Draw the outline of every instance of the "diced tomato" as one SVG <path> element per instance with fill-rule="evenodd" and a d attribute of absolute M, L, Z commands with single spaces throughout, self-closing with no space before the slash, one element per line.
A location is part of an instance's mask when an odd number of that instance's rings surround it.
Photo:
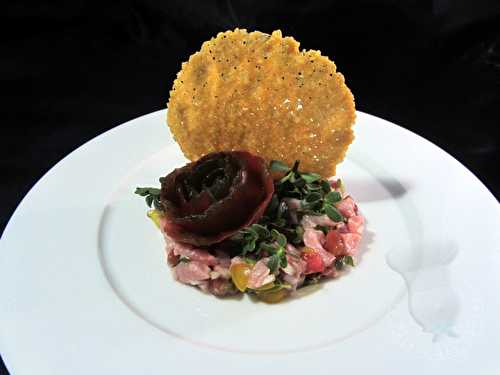
<path fill-rule="evenodd" d="M 309 248 L 305 248 L 305 249 L 302 253 L 302 258 L 306 263 L 306 269 L 305 273 L 308 274 L 312 273 L 323 272 L 325 267 L 323 260 L 321 256 L 318 252 L 313 249 Z"/>
<path fill-rule="evenodd" d="M 330 230 L 327 235 L 326 238 L 326 242 L 325 246 L 326 250 L 335 255 L 335 256 L 339 256 L 344 254 L 345 249 L 341 234 L 338 231 L 334 230 Z"/>

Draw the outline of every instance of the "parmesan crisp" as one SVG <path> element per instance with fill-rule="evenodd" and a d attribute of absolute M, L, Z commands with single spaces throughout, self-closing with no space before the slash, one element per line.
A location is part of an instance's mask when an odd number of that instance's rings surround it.
<path fill-rule="evenodd" d="M 195 160 L 208 153 L 216 151 L 247 150 L 269 160 L 277 159 L 292 165 L 295 160 L 300 160 L 302 169 L 320 174 L 325 177 L 335 175 L 336 165 L 343 160 L 348 147 L 354 139 L 352 127 L 355 121 L 355 111 L 354 98 L 344 81 L 343 75 L 337 72 L 335 64 L 317 50 L 300 51 L 298 42 L 290 37 L 283 37 L 280 30 L 269 34 L 236 29 L 222 33 L 203 44 L 200 51 L 194 54 L 183 64 L 170 92 L 167 122 L 175 139 L 188 159 Z"/>

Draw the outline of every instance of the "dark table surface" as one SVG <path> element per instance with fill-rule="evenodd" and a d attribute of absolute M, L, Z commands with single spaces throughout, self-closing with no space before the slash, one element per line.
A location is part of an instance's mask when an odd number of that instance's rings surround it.
<path fill-rule="evenodd" d="M 33 7 L 16 1 L 9 4 L 2 18 L 2 54 L 0 74 L 2 95 L 2 131 L 0 157 L 2 175 L 0 225 L 1 233 L 16 206 L 37 180 L 58 161 L 80 145 L 107 130 L 135 117 L 165 107 L 172 82 L 181 65 L 203 42 L 218 32 L 238 27 L 269 32 L 278 28 L 286 35 L 293 35 L 306 49 L 319 49 L 334 60 L 355 96 L 358 109 L 392 121 L 423 136 L 444 149 L 468 167 L 499 199 L 500 193 L 498 137 L 494 135 L 499 122 L 500 94 L 500 1 L 440 1 L 426 2 L 426 8 L 421 7 L 419 1 L 269 1 L 263 2 L 241 1 L 198 2 L 188 1 L 126 1 L 111 5 L 98 5 L 82 0 L 54 5 L 42 2 Z"/>

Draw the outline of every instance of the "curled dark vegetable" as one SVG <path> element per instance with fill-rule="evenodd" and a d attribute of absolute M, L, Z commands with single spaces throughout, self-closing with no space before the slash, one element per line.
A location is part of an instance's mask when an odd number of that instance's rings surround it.
<path fill-rule="evenodd" d="M 241 151 L 211 153 L 174 171 L 160 180 L 161 184 L 160 200 L 165 212 L 165 219 L 164 231 L 175 240 L 199 246 L 210 245 L 221 241 L 231 236 L 242 228 L 257 222 L 262 216 L 274 192 L 273 180 L 263 159 L 248 152 Z"/>

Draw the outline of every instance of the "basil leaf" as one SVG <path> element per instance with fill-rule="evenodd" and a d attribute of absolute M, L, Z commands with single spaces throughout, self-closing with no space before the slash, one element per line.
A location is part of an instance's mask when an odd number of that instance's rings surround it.
<path fill-rule="evenodd" d="M 269 167 L 272 172 L 288 172 L 290 169 L 287 165 L 280 161 L 276 160 L 272 160 Z"/>
<path fill-rule="evenodd" d="M 325 195 L 324 200 L 331 204 L 341 201 L 342 197 L 340 193 L 336 191 L 331 191 Z"/>
<path fill-rule="evenodd" d="M 309 193 L 305 198 L 305 201 L 309 203 L 316 202 L 322 199 L 322 195 L 321 194 L 316 192 L 311 192 L 313 193 Z"/>
<path fill-rule="evenodd" d="M 326 214 L 329 218 L 335 222 L 341 222 L 343 219 L 343 217 L 335 207 L 329 204 L 325 204 L 324 209 Z"/>

